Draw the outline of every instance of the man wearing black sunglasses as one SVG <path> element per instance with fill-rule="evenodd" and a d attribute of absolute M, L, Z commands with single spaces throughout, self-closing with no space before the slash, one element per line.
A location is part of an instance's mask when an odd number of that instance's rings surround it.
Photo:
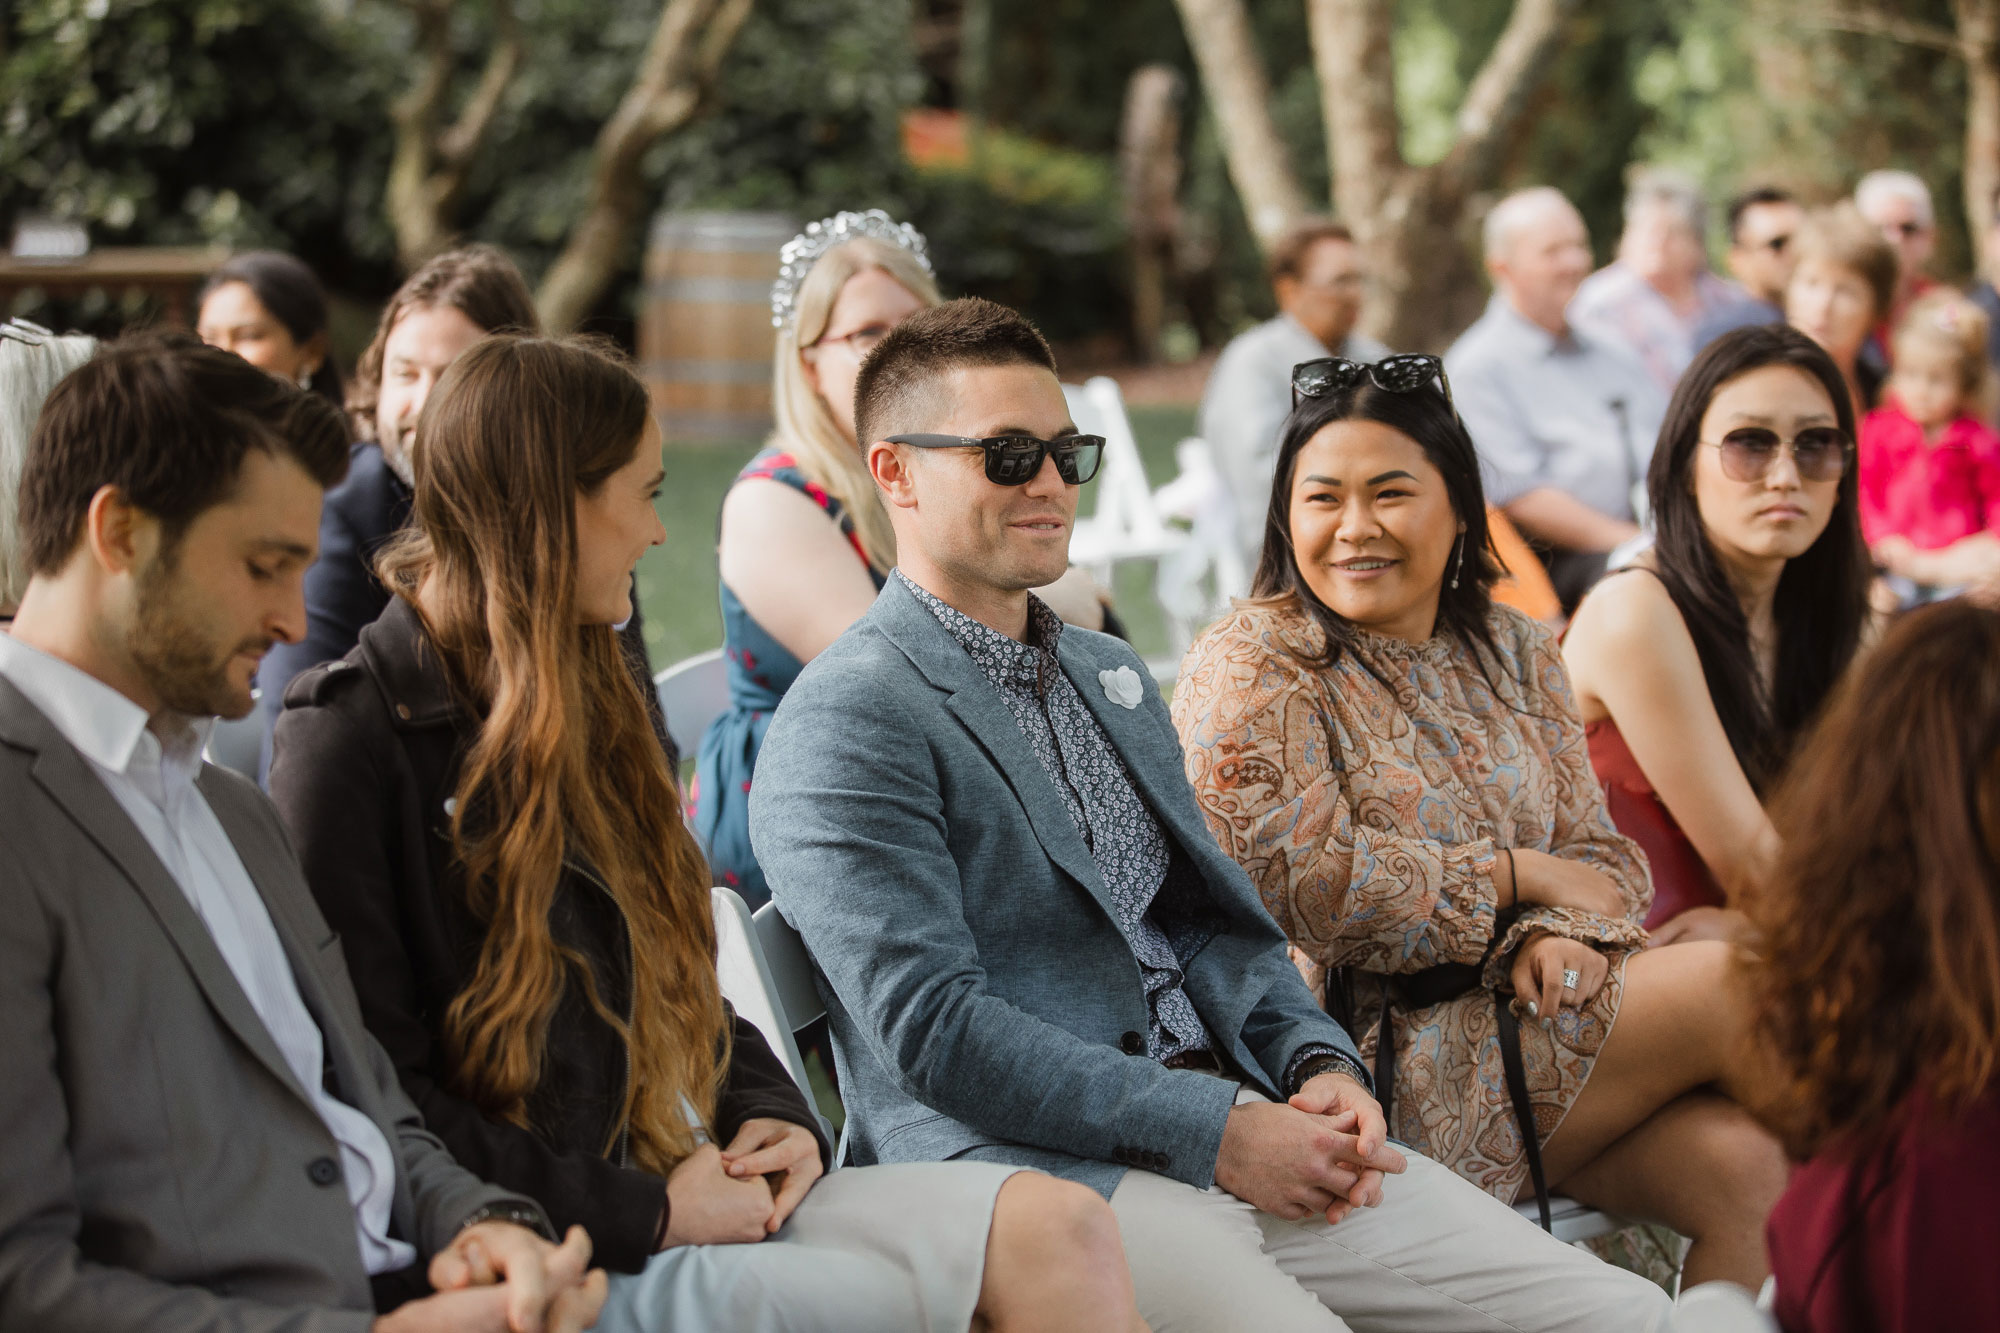
<path fill-rule="evenodd" d="M 1804 220 L 1803 210 L 1792 195 L 1781 188 L 1767 185 L 1751 188 L 1737 195 L 1728 205 L 1727 224 L 1730 244 L 1725 263 L 1741 288 L 1741 300 L 1706 317 L 1696 329 L 1695 344 L 1697 352 L 1718 337 L 1734 328 L 1784 322 L 1783 297 L 1797 260 L 1791 240 Z"/>
<path fill-rule="evenodd" d="M 1657 1289 L 1547 1238 L 1451 1170 L 1393 1146 L 1352 1040 L 1306 989 L 1256 888 L 1212 836 L 1185 776 L 1177 734 L 1145 667 L 1123 642 L 1063 625 L 1028 591 L 1062 572 L 1079 484 L 1093 473 L 1100 444 L 1075 433 L 1047 346 L 1025 319 L 972 299 L 921 311 L 895 327 L 861 368 L 856 429 L 897 536 L 898 568 L 867 615 L 807 666 L 780 706 L 762 747 L 750 799 L 751 837 L 778 909 L 799 932 L 822 977 L 855 1164 L 971 1160 L 1037 1168 L 1101 1191 L 1117 1216 L 1141 1314 L 1154 1326 L 1196 1330 L 1325 1327 L 1428 1329 L 1658 1329 L 1667 1305 Z M 1420 366 L 1369 369 L 1414 386 Z"/>

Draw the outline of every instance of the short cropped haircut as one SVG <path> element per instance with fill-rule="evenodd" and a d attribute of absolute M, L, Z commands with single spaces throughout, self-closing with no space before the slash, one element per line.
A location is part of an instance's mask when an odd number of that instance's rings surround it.
<path fill-rule="evenodd" d="M 414 271 L 384 306 L 375 334 L 359 359 L 345 402 L 359 439 L 373 439 L 386 342 L 403 315 L 414 309 L 454 308 L 485 333 L 539 334 L 540 324 L 533 297 L 517 265 L 500 250 L 487 244 L 473 244 L 439 254 Z"/>
<path fill-rule="evenodd" d="M 1741 224 L 1746 213 L 1754 207 L 1782 204 L 1796 204 L 1796 198 L 1788 191 L 1775 186 L 1765 185 L 1746 189 L 1732 198 L 1727 206 L 1726 221 L 1729 240 L 1732 246 L 1741 244 Z"/>
<path fill-rule="evenodd" d="M 1699 187 L 1691 177 L 1672 168 L 1650 167 L 1634 172 L 1624 201 L 1623 216 L 1628 226 L 1640 211 L 1653 207 L 1669 209 L 1699 241 L 1705 237 L 1707 218 L 1706 200 Z"/>
<path fill-rule="evenodd" d="M 1920 224 L 1925 227 L 1933 226 L 1935 221 L 1934 205 L 1929 187 L 1920 177 L 1908 171 L 1885 169 L 1868 172 L 1858 183 L 1853 198 L 1855 205 L 1865 213 L 1875 200 L 1900 197 L 1910 203 L 1917 213 Z"/>
<path fill-rule="evenodd" d="M 1484 258 L 1491 260 L 1506 254 L 1517 236 L 1537 215 L 1559 208 L 1575 213 L 1575 207 L 1561 191 L 1550 185 L 1525 188 L 1503 198 L 1486 215 L 1482 223 L 1482 247 Z"/>
<path fill-rule="evenodd" d="M 1298 279 L 1303 270 L 1307 254 L 1319 242 L 1329 240 L 1353 243 L 1354 237 L 1350 227 L 1326 217 L 1308 217 L 1295 222 L 1282 233 L 1272 246 L 1266 264 L 1267 279 L 1273 284 L 1282 279 Z"/>
<path fill-rule="evenodd" d="M 59 383 L 44 403 L 22 472 L 20 511 L 22 561 L 32 576 L 58 573 L 76 550 L 92 498 L 103 486 L 115 487 L 127 502 L 162 522 L 164 551 L 171 553 L 196 517 L 234 493 L 245 455 L 253 449 L 298 462 L 323 490 L 338 482 L 346 472 L 350 441 L 340 410 L 319 394 L 303 391 L 230 353 L 205 346 L 185 331 L 135 334 L 109 345 Z"/>
<path fill-rule="evenodd" d="M 1866 221 L 1854 204 L 1844 201 L 1809 213 L 1794 240 L 1794 253 L 1799 259 L 1820 258 L 1850 271 L 1867 286 L 1874 304 L 1873 324 L 1887 318 L 1892 309 L 1899 270 L 1899 256 L 1876 227 Z"/>
<path fill-rule="evenodd" d="M 980 298 L 962 298 L 919 311 L 895 326 L 863 363 L 857 381 L 854 413 L 857 437 L 864 447 L 894 434 L 926 430 L 935 423 L 925 418 L 930 390 L 942 376 L 961 368 L 1026 364 L 1056 372 L 1056 361 L 1045 339 L 1029 320 L 1005 306 Z"/>

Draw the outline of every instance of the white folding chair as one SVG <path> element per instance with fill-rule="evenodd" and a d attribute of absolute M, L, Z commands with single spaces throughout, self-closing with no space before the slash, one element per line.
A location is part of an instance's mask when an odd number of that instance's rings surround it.
<path fill-rule="evenodd" d="M 712 721 L 729 707 L 726 661 L 720 648 L 688 657 L 659 671 L 654 678 L 656 691 L 667 720 L 670 734 L 684 758 L 692 759 L 698 751 L 702 736 Z"/>
<path fill-rule="evenodd" d="M 1625 1229 L 1630 1223 L 1591 1208 L 1573 1199 L 1553 1195 L 1550 1200 L 1552 1235 L 1561 1242 L 1572 1243 L 1593 1239 Z M 1515 1206 L 1517 1213 L 1536 1225 L 1540 1224 L 1539 1211 L 1534 1200 L 1530 1199 Z"/>
<path fill-rule="evenodd" d="M 813 979 L 812 966 L 802 942 L 769 903 L 753 917 L 745 902 L 733 891 L 717 885 L 711 892 L 718 942 L 718 971 L 722 993 L 739 1015 L 758 1027 L 811 1106 L 815 1104 L 807 1072 L 793 1033 L 822 1017 L 824 1007 Z"/>

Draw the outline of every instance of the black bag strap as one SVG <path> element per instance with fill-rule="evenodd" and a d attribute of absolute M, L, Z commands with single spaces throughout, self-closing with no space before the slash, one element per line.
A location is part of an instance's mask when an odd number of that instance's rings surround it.
<path fill-rule="evenodd" d="M 1506 1086 L 1521 1135 L 1535 1194 L 1542 1228 L 1552 1234 L 1550 1198 L 1544 1171 L 1532 1105 L 1529 1098 L 1519 1039 L 1518 1021 L 1510 1004 L 1497 992 L 1493 995 L 1496 1011 L 1499 1044 Z"/>

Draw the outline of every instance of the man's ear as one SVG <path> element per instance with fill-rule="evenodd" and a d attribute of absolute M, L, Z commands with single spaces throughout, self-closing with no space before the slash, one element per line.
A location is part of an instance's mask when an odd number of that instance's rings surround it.
<path fill-rule="evenodd" d="M 159 520 L 130 504 L 117 487 L 105 484 L 94 494 L 86 510 L 83 543 L 99 566 L 109 573 L 128 573 L 158 548 Z"/>
<path fill-rule="evenodd" d="M 877 441 L 868 447 L 866 459 L 868 468 L 885 504 L 901 508 L 914 508 L 917 501 L 915 484 L 912 472 L 912 450 L 909 446 Z"/>

